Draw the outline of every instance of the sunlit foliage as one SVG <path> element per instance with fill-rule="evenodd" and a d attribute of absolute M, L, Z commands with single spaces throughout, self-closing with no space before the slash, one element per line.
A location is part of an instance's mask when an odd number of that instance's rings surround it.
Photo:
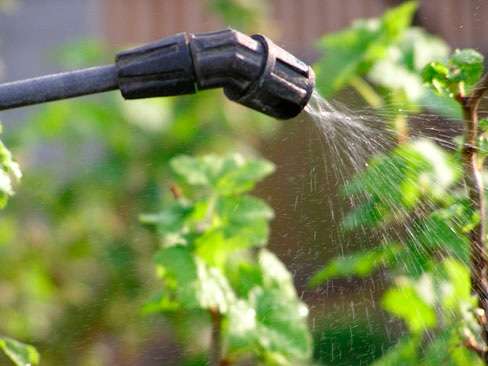
<path fill-rule="evenodd" d="M 385 268 L 391 276 L 391 287 L 384 293 L 381 303 L 384 309 L 402 320 L 406 329 L 405 335 L 374 364 L 379 365 L 469 365 L 483 364 L 476 353 L 464 346 L 467 342 L 482 343 L 476 299 L 470 292 L 469 249 L 468 231 L 479 221 L 479 215 L 472 211 L 463 183 L 460 147 L 447 150 L 428 139 L 409 136 L 406 125 L 392 124 L 393 132 L 404 134 L 397 147 L 373 157 L 365 170 L 357 174 L 344 188 L 344 195 L 359 202 L 343 221 L 343 230 L 374 230 L 385 239 L 374 248 L 334 259 L 312 278 L 311 285 L 316 285 L 335 278 L 356 276 L 365 277 Z M 338 79 L 328 80 L 321 90 L 331 96 L 347 85 L 354 86 L 378 112 L 392 104 L 400 112 L 389 114 L 395 119 L 419 112 L 426 107 L 447 116 L 459 115 L 459 107 L 446 109 L 456 103 L 455 95 L 471 91 L 483 72 L 483 57 L 474 50 L 457 50 L 448 58 L 448 49 L 443 42 L 420 29 L 409 26 L 416 4 L 409 2 L 389 11 L 380 19 L 357 22 L 349 29 L 326 37 L 322 42 L 327 52 L 319 63 L 321 72 L 332 77 L 343 75 Z M 349 64 L 356 65 L 342 70 L 346 63 L 340 60 L 330 61 L 342 54 L 335 49 L 348 43 L 348 50 L 361 46 L 361 52 L 347 55 Z M 353 81 L 357 78 L 367 78 L 359 83 Z M 451 140 L 449 146 L 460 146 Z"/>

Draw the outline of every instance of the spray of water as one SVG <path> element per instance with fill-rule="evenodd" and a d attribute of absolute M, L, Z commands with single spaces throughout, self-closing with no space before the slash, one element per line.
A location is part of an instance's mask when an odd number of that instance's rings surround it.
<path fill-rule="evenodd" d="M 368 162 L 375 154 L 389 150 L 396 145 L 394 132 L 386 122 L 396 111 L 390 112 L 386 109 L 380 113 L 365 109 L 353 111 L 341 104 L 329 102 L 322 98 L 315 90 L 309 103 L 305 108 L 304 119 L 313 121 L 321 138 L 322 159 L 323 169 L 327 172 L 326 177 L 333 177 L 324 184 L 334 184 L 337 188 L 337 193 L 355 175 L 367 168 Z M 378 235 L 377 242 L 389 242 L 400 239 L 407 240 L 411 239 L 416 251 L 424 254 L 426 250 L 423 244 L 415 241 L 415 236 L 412 232 L 412 213 L 398 211 L 392 221 L 390 230 L 382 230 Z M 434 114 L 424 112 L 419 114 L 420 119 L 434 125 L 424 128 L 430 138 L 446 148 L 453 148 L 452 137 L 456 133 L 448 129 L 438 130 L 433 122 L 438 116 Z M 377 298 L 377 284 L 373 283 L 370 289 L 370 297 L 364 300 L 351 311 L 351 315 L 354 319 L 357 309 L 363 308 L 368 318 L 371 307 L 375 307 L 373 298 Z M 414 214 L 417 218 L 427 216 L 435 207 L 435 203 L 427 199 L 416 210 Z M 343 233 L 337 236 L 342 239 L 337 244 L 337 255 L 343 254 L 344 247 L 349 239 Z M 331 206 L 323 209 L 332 210 L 332 216 L 339 222 L 343 220 L 345 212 L 337 212 L 337 207 Z M 349 202 L 351 208 L 360 203 L 365 197 L 345 197 Z M 386 333 L 391 332 L 391 319 L 387 318 L 384 323 Z M 364 235 L 369 231 L 367 227 L 362 227 L 358 230 L 360 235 Z M 403 258 L 397 258 L 397 264 L 407 266 Z M 328 295 L 329 285 L 323 291 Z M 412 181 L 412 185 L 419 182 Z M 396 106 L 390 106 L 391 110 Z"/>

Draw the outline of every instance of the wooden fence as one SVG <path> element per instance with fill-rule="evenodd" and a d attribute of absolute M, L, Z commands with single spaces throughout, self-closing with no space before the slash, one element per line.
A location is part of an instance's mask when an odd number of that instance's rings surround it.
<path fill-rule="evenodd" d="M 104 31 L 110 41 L 118 45 L 143 42 L 178 32 L 185 31 L 196 32 L 213 30 L 222 26 L 221 21 L 207 11 L 206 0 L 99 0 L 103 7 Z M 315 54 L 312 46 L 322 34 L 335 31 L 347 25 L 356 18 L 377 16 L 387 8 L 401 1 L 389 0 L 268 0 L 274 38 L 288 49 L 305 58 L 313 58 Z M 422 0 L 420 10 L 416 18 L 416 23 L 443 37 L 454 47 L 476 47 L 485 52 L 488 51 L 488 0 Z"/>

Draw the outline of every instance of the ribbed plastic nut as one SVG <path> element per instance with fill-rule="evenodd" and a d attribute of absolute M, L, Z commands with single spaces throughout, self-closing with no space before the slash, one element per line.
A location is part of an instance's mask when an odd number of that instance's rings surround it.
<path fill-rule="evenodd" d="M 264 66 L 265 60 L 263 57 L 264 53 L 264 49 L 261 43 L 246 35 L 232 29 L 226 29 L 221 31 L 198 34 L 192 34 L 190 42 L 198 89 L 205 89 L 230 86 L 242 90 L 247 89 L 259 76 Z"/>
<path fill-rule="evenodd" d="M 189 44 L 189 36 L 185 33 L 180 33 L 140 47 L 122 52 L 117 55 L 116 61 L 120 89 L 125 99 L 132 99 L 190 94 L 196 93 L 195 78 Z"/>
<path fill-rule="evenodd" d="M 295 117 L 304 109 L 310 98 L 314 88 L 315 80 L 315 76 L 312 69 L 307 65 L 286 51 L 276 45 L 269 39 L 261 35 L 255 35 L 251 37 L 260 43 L 264 49 L 264 55 L 265 65 L 259 78 L 252 83 L 247 89 L 242 89 L 236 88 L 232 85 L 227 86 L 223 89 L 228 98 L 253 109 L 260 111 L 268 115 L 281 119 L 289 119 Z"/>

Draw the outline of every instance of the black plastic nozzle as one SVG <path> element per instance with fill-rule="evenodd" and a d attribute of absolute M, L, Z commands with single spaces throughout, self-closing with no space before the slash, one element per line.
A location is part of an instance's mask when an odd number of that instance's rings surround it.
<path fill-rule="evenodd" d="M 263 36 L 255 35 L 251 37 L 231 29 L 216 32 L 199 34 L 178 34 L 148 45 L 121 53 L 117 57 L 119 86 L 124 97 L 129 99 L 189 94 L 205 89 L 223 87 L 228 98 L 241 104 L 279 119 L 289 119 L 299 114 L 308 102 L 314 87 L 314 73 L 310 67 Z"/>
<path fill-rule="evenodd" d="M 194 93 L 199 90 L 222 87 L 228 98 L 241 104 L 279 119 L 292 118 L 301 112 L 310 98 L 314 85 L 314 74 L 311 68 L 261 35 L 248 36 L 231 29 L 216 32 L 199 34 L 180 33 L 141 47 L 118 53 L 115 65 L 109 65 L 51 75 L 13 82 L 0 84 L 0 111 L 13 108 L 119 89 L 126 99 L 172 96 Z"/>

